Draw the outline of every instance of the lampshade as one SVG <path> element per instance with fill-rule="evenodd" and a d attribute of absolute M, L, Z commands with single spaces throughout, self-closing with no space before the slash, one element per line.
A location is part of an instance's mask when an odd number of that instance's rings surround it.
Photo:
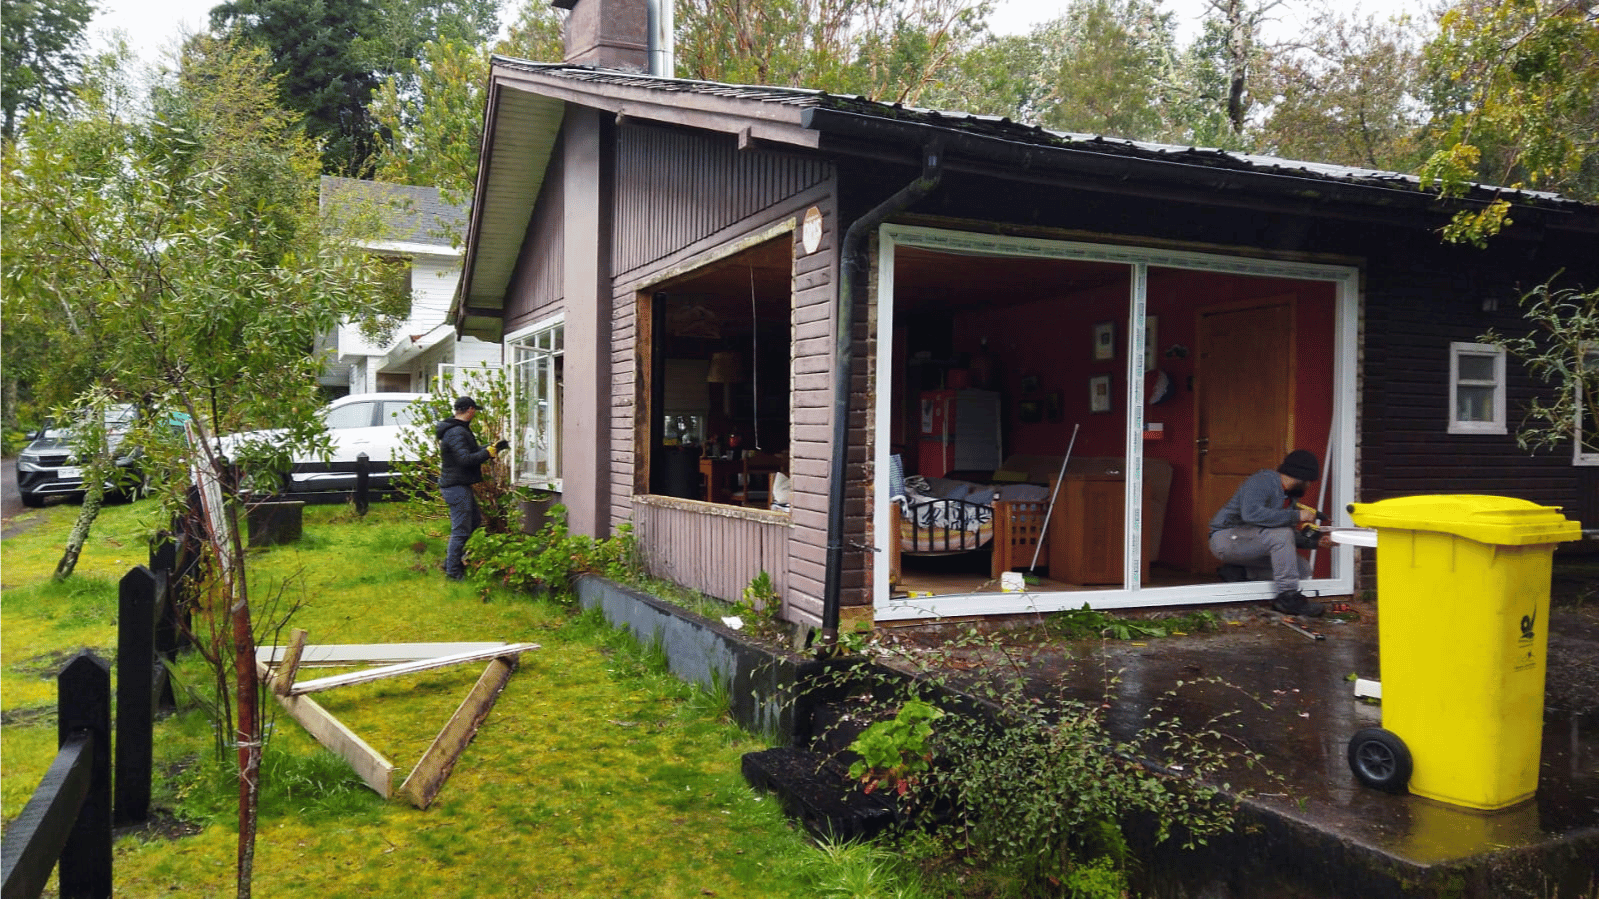
<path fill-rule="evenodd" d="M 715 384 L 730 384 L 743 382 L 745 377 L 741 353 L 727 351 L 714 353 L 711 359 L 707 382 Z"/>

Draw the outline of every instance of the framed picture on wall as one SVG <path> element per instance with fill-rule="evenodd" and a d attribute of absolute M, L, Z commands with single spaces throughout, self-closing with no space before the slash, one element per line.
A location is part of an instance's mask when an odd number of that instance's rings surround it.
<path fill-rule="evenodd" d="M 1111 392 L 1112 376 L 1108 374 L 1093 376 L 1090 380 L 1090 411 L 1095 413 L 1110 412 L 1112 407 L 1111 400 Z"/>
<path fill-rule="evenodd" d="M 1098 361 L 1111 360 L 1115 358 L 1115 321 L 1104 321 L 1096 324 L 1093 329 L 1093 360 Z"/>

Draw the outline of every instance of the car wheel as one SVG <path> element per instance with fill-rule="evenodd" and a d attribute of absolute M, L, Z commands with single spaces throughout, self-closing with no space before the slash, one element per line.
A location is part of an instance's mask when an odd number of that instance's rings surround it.
<path fill-rule="evenodd" d="M 1413 770 L 1413 761 L 1409 750 L 1398 736 L 1381 728 L 1366 728 L 1356 733 L 1349 741 L 1348 760 L 1353 773 L 1366 785 L 1390 793 L 1404 793 Z"/>
<path fill-rule="evenodd" d="M 44 506 L 45 502 L 45 497 L 39 494 L 23 492 L 20 495 L 21 501 L 24 506 L 31 508 L 39 508 Z"/>

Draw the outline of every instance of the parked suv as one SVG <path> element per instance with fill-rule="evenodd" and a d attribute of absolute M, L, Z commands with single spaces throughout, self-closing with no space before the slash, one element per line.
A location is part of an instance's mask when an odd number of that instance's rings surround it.
<path fill-rule="evenodd" d="M 418 393 L 372 393 L 351 395 L 334 400 L 320 411 L 331 445 L 331 453 L 325 457 L 308 453 L 295 453 L 287 487 L 289 493 L 343 492 L 354 489 L 356 478 L 353 466 L 360 454 L 365 453 L 371 464 L 369 490 L 389 489 L 391 479 L 390 464 L 395 461 L 416 461 L 406 459 L 400 441 L 401 430 L 411 424 L 422 408 L 418 401 L 427 399 L 429 395 Z M 244 442 L 259 440 L 271 440 L 276 432 L 259 431 L 225 436 L 221 442 L 224 453 Z"/>
<path fill-rule="evenodd" d="M 49 423 L 41 431 L 30 435 L 31 441 L 18 456 L 16 467 L 19 492 L 22 503 L 29 507 L 41 507 L 51 495 L 81 495 L 84 491 L 82 463 L 75 457 L 74 432 L 70 423 Z M 113 451 L 117 453 L 116 464 L 126 473 L 117 483 L 107 484 L 108 488 L 125 487 L 140 480 L 138 465 L 140 453 L 132 448 L 122 452 L 123 439 L 137 415 L 136 407 L 130 404 L 107 406 L 105 423 L 107 436 Z"/>

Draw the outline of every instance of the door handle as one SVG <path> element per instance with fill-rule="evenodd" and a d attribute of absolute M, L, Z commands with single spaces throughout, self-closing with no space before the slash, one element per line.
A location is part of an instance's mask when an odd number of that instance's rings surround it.
<path fill-rule="evenodd" d="M 1205 455 L 1208 451 L 1209 438 L 1201 437 L 1195 440 L 1200 455 Z"/>

